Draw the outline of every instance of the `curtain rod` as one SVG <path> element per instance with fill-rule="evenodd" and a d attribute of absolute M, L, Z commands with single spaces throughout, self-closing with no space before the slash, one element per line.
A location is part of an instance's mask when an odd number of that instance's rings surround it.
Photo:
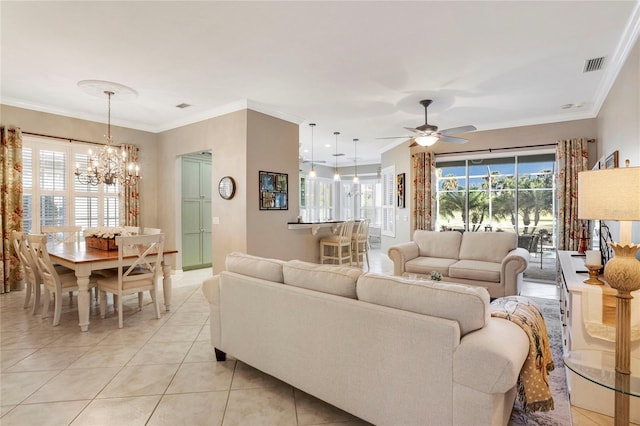
<path fill-rule="evenodd" d="M 63 137 L 45 134 L 30 132 L 26 131 L 22 131 L 22 134 L 30 135 L 35 136 L 50 138 L 67 141 L 71 143 L 76 142 L 86 143 L 90 144 L 99 145 L 104 145 L 104 144 L 96 142 L 83 140 L 74 138 Z"/>
<path fill-rule="evenodd" d="M 490 152 L 488 153 L 507 150 L 515 150 L 531 148 L 546 147 L 557 146 L 557 143 L 547 143 L 549 144 L 529 145 L 513 147 L 493 148 L 463 151 L 448 152 L 440 153 L 435 153 L 435 156 L 449 155 L 460 154 L 472 153 L 485 152 Z M 596 141 L 595 139 L 587 139 L 587 143 L 592 143 Z"/>

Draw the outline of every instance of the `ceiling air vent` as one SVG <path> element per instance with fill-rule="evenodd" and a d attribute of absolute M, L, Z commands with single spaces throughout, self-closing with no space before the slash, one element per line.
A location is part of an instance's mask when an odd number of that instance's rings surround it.
<path fill-rule="evenodd" d="M 583 72 L 585 73 L 595 71 L 601 70 L 603 66 L 605 57 L 597 57 L 599 58 L 594 58 L 586 60 Z"/>

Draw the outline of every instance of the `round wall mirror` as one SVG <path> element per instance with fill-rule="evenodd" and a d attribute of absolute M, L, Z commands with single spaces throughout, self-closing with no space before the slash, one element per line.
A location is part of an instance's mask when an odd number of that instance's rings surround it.
<path fill-rule="evenodd" d="M 229 176 L 225 176 L 220 180 L 219 185 L 219 193 L 222 198 L 228 200 L 234 196 L 235 192 L 235 182 L 233 178 Z"/>

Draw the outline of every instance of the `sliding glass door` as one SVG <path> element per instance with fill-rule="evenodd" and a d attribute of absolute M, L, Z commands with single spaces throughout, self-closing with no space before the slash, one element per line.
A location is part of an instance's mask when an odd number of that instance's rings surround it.
<path fill-rule="evenodd" d="M 555 165 L 555 155 L 551 153 L 540 154 L 500 157 L 437 161 L 436 167 L 437 181 L 437 226 L 439 230 L 480 231 L 496 231 L 515 232 L 521 235 L 535 235 L 542 229 L 552 236 L 554 224 L 554 197 L 553 176 Z"/>

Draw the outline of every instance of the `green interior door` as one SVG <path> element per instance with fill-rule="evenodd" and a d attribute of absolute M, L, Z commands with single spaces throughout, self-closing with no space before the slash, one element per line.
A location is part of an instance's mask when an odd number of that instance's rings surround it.
<path fill-rule="evenodd" d="M 182 157 L 182 258 L 183 270 L 197 269 L 212 266 L 211 240 L 211 156 L 207 154 L 194 154 Z"/>

